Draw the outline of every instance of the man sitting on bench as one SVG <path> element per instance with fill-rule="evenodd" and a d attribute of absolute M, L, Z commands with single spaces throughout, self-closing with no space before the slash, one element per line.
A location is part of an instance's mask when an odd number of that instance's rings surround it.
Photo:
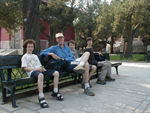
<path fill-rule="evenodd" d="M 27 73 L 29 77 L 33 77 L 37 79 L 38 88 L 39 94 L 38 98 L 40 105 L 42 108 L 46 108 L 49 107 L 46 101 L 45 100 L 43 92 L 43 82 L 44 76 L 54 76 L 54 87 L 53 91 L 52 96 L 56 97 L 59 100 L 63 100 L 63 96 L 59 93 L 58 88 L 59 76 L 59 72 L 57 71 L 51 70 L 47 70 L 44 68 L 42 66 L 39 60 L 37 55 L 33 54 L 32 53 L 35 47 L 35 41 L 31 39 L 29 39 L 24 42 L 23 47 L 26 51 L 26 52 L 22 57 L 21 62 L 22 62 L 21 66 Z"/>
<path fill-rule="evenodd" d="M 88 61 L 89 56 L 89 52 L 86 52 L 87 55 L 84 56 L 78 65 L 71 64 L 71 62 L 75 60 L 75 59 L 72 53 L 70 48 L 64 44 L 64 37 L 62 33 L 58 33 L 54 36 L 56 37 L 56 42 L 57 40 L 58 45 L 52 46 L 44 50 L 40 53 L 40 55 L 44 55 L 48 56 L 49 55 L 53 57 L 51 58 L 57 59 L 55 60 L 60 59 L 65 60 L 66 62 L 65 66 L 63 66 L 65 71 L 70 72 L 75 72 L 73 71 L 80 73 L 89 72 L 89 68 L 85 68 L 88 66 L 86 66 Z M 83 78 L 85 86 L 84 91 L 85 94 L 90 96 L 94 96 L 95 95 L 94 92 L 90 91 L 90 89 L 88 81 L 89 79 L 87 74 L 83 74 Z"/>
<path fill-rule="evenodd" d="M 89 61 L 90 64 L 95 65 L 99 67 L 102 67 L 101 72 L 99 75 L 96 83 L 99 84 L 105 85 L 106 83 L 105 78 L 107 77 L 106 81 L 107 80 L 110 81 L 114 81 L 115 79 L 111 77 L 111 63 L 108 61 L 98 61 L 95 59 L 94 52 L 92 46 L 93 42 L 91 37 L 88 37 L 87 40 L 87 46 L 85 50 L 86 51 L 90 52 L 90 56 L 88 61 Z"/>
<path fill-rule="evenodd" d="M 70 40 L 68 43 L 68 47 L 69 46 L 71 50 L 73 55 L 74 55 L 75 59 L 75 61 L 71 63 L 78 64 L 82 58 L 83 60 L 85 56 L 87 57 L 88 59 L 89 57 L 86 56 L 88 56 L 89 56 L 89 52 L 88 51 L 88 55 L 87 54 L 87 52 L 83 53 L 83 54 L 80 58 L 79 55 L 76 49 L 75 48 L 75 41 L 74 40 Z M 91 88 L 92 86 L 90 83 L 90 79 L 94 74 L 95 70 L 96 72 L 97 67 L 94 65 L 89 65 L 89 64 L 87 61 L 88 64 L 86 66 L 88 67 L 85 67 L 90 69 L 87 69 L 91 71 L 85 73 L 83 74 L 87 74 L 89 77 L 89 84 Z M 84 87 L 83 81 L 82 83 L 82 87 Z"/>

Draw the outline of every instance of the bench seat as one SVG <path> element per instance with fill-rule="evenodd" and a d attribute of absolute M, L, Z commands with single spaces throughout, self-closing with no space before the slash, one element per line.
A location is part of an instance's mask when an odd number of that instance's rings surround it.
<path fill-rule="evenodd" d="M 2 102 L 3 104 L 7 102 L 6 101 L 9 93 L 11 95 L 12 107 L 17 107 L 15 98 L 15 94 L 16 90 L 22 90 L 22 88 L 19 89 L 17 86 L 25 87 L 23 86 L 27 85 L 31 85 L 38 82 L 33 78 L 29 78 L 26 73 L 22 70 L 21 65 L 21 55 L 11 55 L 9 56 L 0 56 L 0 75 L 1 81 L 2 97 Z M 63 72 L 61 73 L 60 74 L 60 80 L 62 80 L 69 79 L 65 77 L 70 77 L 74 82 L 75 84 L 77 81 L 77 76 L 78 74 L 74 72 L 75 73 L 71 73 Z M 48 91 L 49 87 L 50 81 L 54 80 L 52 76 L 47 76 L 45 77 L 44 78 L 44 83 L 46 84 L 46 88 Z"/>
<path fill-rule="evenodd" d="M 119 66 L 123 64 L 120 62 L 111 62 L 111 66 L 114 67 L 115 67 L 116 71 L 116 75 L 118 75 L 119 74 L 118 69 Z M 102 67 L 97 67 L 96 74 L 98 77 L 98 74 L 100 71 Z"/>

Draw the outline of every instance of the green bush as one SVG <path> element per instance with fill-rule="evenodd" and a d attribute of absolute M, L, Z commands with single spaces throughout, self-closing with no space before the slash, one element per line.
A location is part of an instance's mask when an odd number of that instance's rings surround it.
<path fill-rule="evenodd" d="M 127 58 L 121 57 L 121 54 L 117 54 L 115 55 L 110 55 L 110 60 L 118 60 L 131 61 L 146 61 L 145 55 L 143 54 L 133 54 L 132 57 Z"/>

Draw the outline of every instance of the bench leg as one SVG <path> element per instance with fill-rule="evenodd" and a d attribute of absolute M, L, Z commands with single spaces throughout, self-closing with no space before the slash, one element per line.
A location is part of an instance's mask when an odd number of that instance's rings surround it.
<path fill-rule="evenodd" d="M 116 72 L 117 76 L 118 74 L 118 66 L 115 66 Z"/>
<path fill-rule="evenodd" d="M 96 75 L 98 78 L 99 69 L 97 66 Z"/>
<path fill-rule="evenodd" d="M 82 81 L 82 77 L 81 79 L 82 74 L 78 74 L 78 83 L 81 83 Z"/>
<path fill-rule="evenodd" d="M 15 88 L 12 88 L 11 90 L 11 94 L 12 106 L 14 108 L 19 107 L 16 105 L 15 94 Z"/>
<path fill-rule="evenodd" d="M 74 84 L 78 83 L 77 82 L 77 76 L 79 76 L 79 74 L 77 72 L 76 75 L 73 76 L 74 80 Z"/>
<path fill-rule="evenodd" d="M 2 104 L 5 104 L 6 102 L 6 88 L 3 88 L 2 86 Z"/>
<path fill-rule="evenodd" d="M 50 87 L 49 82 L 49 80 L 46 80 L 46 92 L 49 91 Z"/>

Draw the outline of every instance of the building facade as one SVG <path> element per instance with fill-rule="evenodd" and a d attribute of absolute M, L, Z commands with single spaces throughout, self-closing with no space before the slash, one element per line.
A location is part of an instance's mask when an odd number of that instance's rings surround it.
<path fill-rule="evenodd" d="M 23 28 L 18 28 L 18 31 L 17 32 L 13 32 L 13 33 L 11 36 L 4 28 L 0 28 L 0 49 L 21 49 L 22 51 L 23 39 L 24 39 L 23 34 Z M 41 20 L 41 26 L 45 27 L 44 28 L 44 32 L 43 30 L 41 34 L 40 32 L 40 42 L 41 50 L 46 49 L 44 48 L 48 48 L 49 43 L 48 39 L 50 35 L 50 25 L 46 22 Z M 69 27 L 68 27 L 64 33 L 65 41 L 74 40 L 75 38 L 74 28 L 71 26 Z"/>

